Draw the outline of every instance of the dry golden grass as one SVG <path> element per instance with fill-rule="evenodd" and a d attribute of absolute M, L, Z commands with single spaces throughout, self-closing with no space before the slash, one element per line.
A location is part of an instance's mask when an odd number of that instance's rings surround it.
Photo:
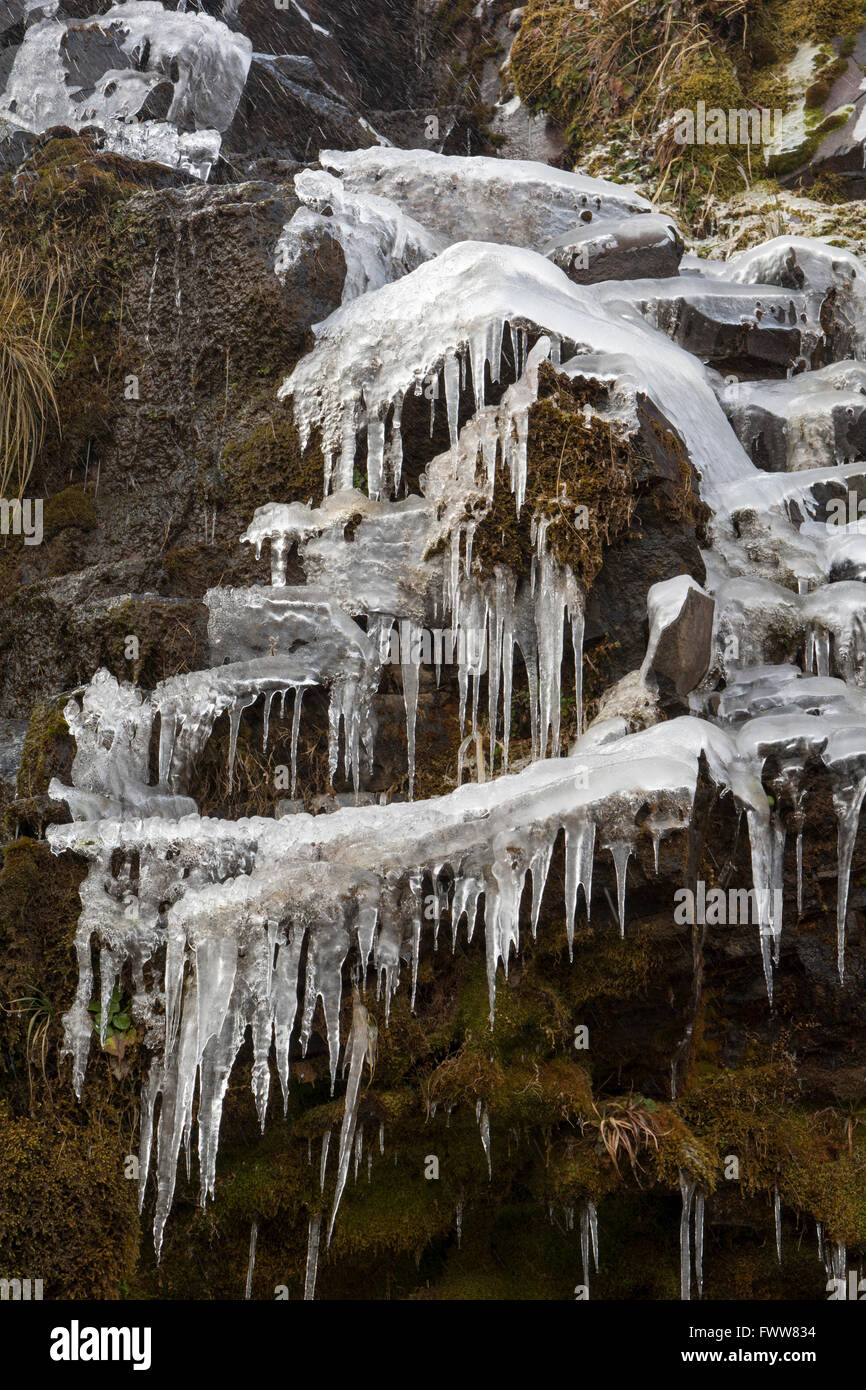
<path fill-rule="evenodd" d="M 30 267 L 23 251 L 0 247 L 0 496 L 23 494 L 51 418 L 59 421 L 55 386 L 64 349 L 57 344 L 57 326 L 67 306 L 66 276 L 60 261 L 43 263 L 37 276 Z"/>

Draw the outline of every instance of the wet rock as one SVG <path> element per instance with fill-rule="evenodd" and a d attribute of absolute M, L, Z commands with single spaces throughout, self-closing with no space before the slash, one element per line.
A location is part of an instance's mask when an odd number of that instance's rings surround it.
<path fill-rule="evenodd" d="M 689 275 L 670 279 L 644 279 L 627 282 L 607 281 L 595 290 L 604 305 L 621 313 L 636 312 L 682 347 L 707 362 L 747 362 L 786 371 L 791 361 L 809 365 L 826 343 L 822 317 L 826 294 L 811 290 L 791 291 L 774 286 L 741 284 L 733 281 Z"/>
<path fill-rule="evenodd" d="M 0 781 L 5 782 L 15 787 L 28 724 L 27 720 L 5 719 L 0 717 Z"/>
<path fill-rule="evenodd" d="M 642 671 L 643 676 L 654 681 L 662 692 L 672 692 L 681 697 L 695 689 L 709 669 L 713 652 L 713 629 L 715 602 L 689 575 L 681 575 L 651 587 L 647 596 L 647 608 L 650 624 L 650 640 Z"/>
<path fill-rule="evenodd" d="M 818 371 L 802 373 L 781 382 L 743 382 L 732 379 L 719 389 L 719 401 L 745 449 L 758 467 L 775 473 L 850 462 L 866 456 L 866 366 L 854 361 L 837 363 Z"/>
<path fill-rule="evenodd" d="M 587 223 L 580 223 L 547 246 L 543 252 L 577 283 L 594 283 L 602 281 L 676 276 L 684 244 L 672 219 L 655 214 L 648 214 L 637 217 L 621 218 L 599 218 Z"/>

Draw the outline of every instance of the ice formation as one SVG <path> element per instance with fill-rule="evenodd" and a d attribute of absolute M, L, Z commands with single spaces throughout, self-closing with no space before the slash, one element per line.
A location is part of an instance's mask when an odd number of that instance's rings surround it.
<path fill-rule="evenodd" d="M 305 169 L 295 176 L 295 190 L 303 204 L 283 230 L 275 251 L 276 273 L 282 276 L 294 262 L 304 238 L 315 232 L 324 232 L 334 237 L 342 249 L 346 260 L 346 276 L 343 293 L 344 303 L 396 280 L 437 255 L 444 248 L 439 240 L 387 198 L 367 193 L 350 193 L 340 180 L 324 171 Z"/>
<path fill-rule="evenodd" d="M 786 472 L 854 461 L 866 454 L 866 364 L 844 360 L 816 371 L 807 371 L 782 381 L 741 382 L 731 378 L 720 390 L 720 401 L 737 435 L 756 465 L 771 471 Z"/>
<path fill-rule="evenodd" d="M 446 156 L 432 151 L 374 147 L 349 152 L 325 151 L 320 154 L 321 166 L 340 177 L 349 193 L 374 193 L 392 200 L 413 218 L 449 243 L 467 240 L 489 241 L 542 251 L 548 243 L 580 222 L 587 223 L 594 218 L 653 212 L 652 204 L 628 187 L 535 162 L 479 157 Z"/>
<path fill-rule="evenodd" d="M 317 431 L 325 458 L 323 500 L 260 507 L 242 538 L 270 568 L 270 582 L 207 594 L 212 668 L 167 680 L 144 694 L 100 671 L 66 711 L 78 747 L 69 788 L 51 783 L 74 819 L 47 832 L 54 852 L 72 851 L 89 861 L 76 944 L 81 978 L 65 1032 L 80 1095 L 93 1033 L 88 1005 L 98 991 L 104 1019 L 115 984 L 124 979 L 153 1058 L 141 1110 L 140 1200 L 155 1172 L 157 1249 L 171 1208 L 178 1158 L 197 1121 L 202 1203 L 213 1196 L 221 1113 L 229 1076 L 247 1035 L 253 1039 L 252 1089 L 264 1125 L 274 1064 L 285 1099 L 293 1061 L 318 1029 L 328 1045 L 332 1086 L 343 1067 L 346 1089 L 329 1222 L 310 1218 L 305 1297 L 314 1297 L 321 1240 L 329 1241 L 346 1183 L 365 1156 L 358 1095 L 377 1046 L 369 994 L 389 1002 L 403 979 L 413 1003 L 422 947 L 441 933 L 483 937 L 490 1006 L 527 929 L 537 932 L 555 843 L 564 837 L 566 938 L 573 949 L 578 911 L 589 918 L 598 858 L 612 869 L 619 931 L 629 933 L 629 869 L 638 855 L 658 868 L 661 838 L 687 831 L 702 778 L 732 799 L 748 830 L 759 966 L 771 1001 L 783 930 L 793 931 L 794 907 L 782 901 L 784 848 L 794 839 L 802 908 L 802 826 L 815 786 L 829 790 L 838 823 L 837 937 L 839 978 L 844 980 L 848 883 L 866 780 L 866 539 L 855 520 L 829 526 L 828 502 L 866 485 L 866 465 L 856 462 L 863 369 L 855 359 L 818 367 L 817 355 L 857 349 L 857 332 L 826 333 L 822 310 L 832 290 L 856 318 L 861 271 L 846 255 L 787 240 L 718 267 L 684 264 L 682 276 L 579 286 L 537 250 L 592 217 L 648 217 L 650 206 L 627 190 L 539 166 L 379 149 L 321 156 L 324 169 L 298 176 L 303 208 L 280 239 L 284 255 L 311 218 L 328 224 L 347 254 L 345 299 L 283 385 L 306 447 Z M 623 716 L 584 729 L 581 705 L 584 593 L 550 546 L 550 516 L 533 503 L 529 573 L 473 565 L 474 532 L 504 484 L 516 516 L 530 505 L 529 423 L 543 364 L 603 389 L 586 409 L 627 437 L 647 399 L 675 429 L 713 513 L 703 603 L 716 602 L 711 672 L 691 697 L 691 711 L 631 734 Z M 327 692 L 330 770 L 355 788 L 331 814 L 224 820 L 200 816 L 191 795 L 196 764 L 219 718 L 228 719 L 231 769 L 243 712 L 262 700 L 264 741 L 290 701 L 293 799 L 304 692 Z M 386 665 L 399 669 L 405 709 L 408 796 L 412 797 L 421 660 L 441 670 L 446 639 L 457 652 L 461 734 L 456 790 L 433 799 L 372 804 L 363 787 L 375 751 L 375 696 Z M 445 413 L 450 447 L 428 455 L 421 484 L 410 490 L 403 475 L 401 416 L 410 392 Z M 702 1294 L 705 1194 L 693 1176 L 682 1172 L 681 1295 Z M 683 575 L 648 593 L 649 650 L 637 682 L 649 687 L 656 648 L 699 586 Z M 509 772 L 511 699 L 517 680 L 529 691 L 533 757 Z M 707 368 L 734 344 L 777 379 L 725 384 Z M 575 742 L 563 757 L 562 681 L 570 647 L 575 668 Z M 588 1203 L 579 1217 L 584 1279 L 599 1256 L 595 1207 Z M 478 1098 L 479 1136 L 492 1181 L 491 1113 Z M 341 1042 L 340 1014 L 347 987 L 353 990 L 352 1026 Z M 328 1183 L 329 1132 L 319 1155 L 319 1183 Z M 485 761 L 479 714 L 485 695 L 489 744 Z M 532 892 L 528 923 L 520 918 L 524 887 Z"/>
<path fill-rule="evenodd" d="M 123 0 L 99 15 L 86 19 L 45 18 L 29 26 L 15 57 L 0 100 L 0 118 L 11 125 L 39 133 L 53 126 L 67 126 L 77 130 L 96 125 L 104 131 L 108 148 L 135 158 L 157 160 L 206 178 L 219 153 L 222 133 L 230 124 L 244 88 L 252 56 L 251 40 L 207 14 L 166 10 L 158 0 Z"/>

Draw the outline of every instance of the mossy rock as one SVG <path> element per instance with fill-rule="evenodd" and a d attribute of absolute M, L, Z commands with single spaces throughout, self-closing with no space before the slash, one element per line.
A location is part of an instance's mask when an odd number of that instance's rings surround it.
<path fill-rule="evenodd" d="M 64 529 L 73 528 L 84 530 L 94 529 L 97 524 L 97 509 L 93 499 L 81 485 L 73 485 L 46 500 L 44 508 L 43 521 L 45 537 L 49 539 Z"/>

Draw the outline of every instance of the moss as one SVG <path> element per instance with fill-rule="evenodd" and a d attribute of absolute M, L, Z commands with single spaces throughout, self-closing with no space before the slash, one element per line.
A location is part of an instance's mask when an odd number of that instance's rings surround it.
<path fill-rule="evenodd" d="M 67 488 L 47 500 L 44 507 L 43 521 L 45 538 L 50 538 L 66 528 L 75 528 L 83 530 L 93 529 L 97 524 L 97 511 L 93 500 L 82 486 L 76 485 Z"/>
<path fill-rule="evenodd" d="M 559 562 L 569 567 L 588 594 L 601 569 L 606 549 L 627 534 L 640 498 L 648 494 L 665 517 L 702 527 L 708 514 L 693 485 L 692 471 L 682 443 L 668 423 L 656 415 L 646 402 L 639 402 L 640 431 L 633 436 L 598 415 L 585 415 L 583 407 L 587 402 L 604 407 L 606 400 L 595 384 L 562 377 L 546 364 L 539 375 L 539 399 L 530 411 L 528 438 L 529 471 L 526 500 L 519 518 L 504 473 L 497 476 L 493 504 L 476 528 L 473 546 L 473 563 L 480 574 L 490 574 L 498 563 L 508 565 L 516 573 L 528 573 L 533 557 L 532 522 L 538 516 L 547 518 L 550 544 Z M 672 481 L 659 484 L 667 475 Z"/>
<path fill-rule="evenodd" d="M 796 45 L 803 42 L 823 43 L 833 38 L 854 33 L 866 19 L 866 9 L 861 0 L 773 0 L 755 17 L 760 33 L 772 33 L 784 56 L 791 56 Z"/>
<path fill-rule="evenodd" d="M 0 1262 L 7 1277 L 43 1278 L 45 1298 L 118 1298 L 122 1283 L 132 1274 L 140 1240 L 134 1185 L 123 1177 L 123 1157 L 116 1135 L 100 1134 L 49 1115 L 37 1121 L 14 1118 L 4 1103 L 0 1101 L 0 1201 L 4 1214 L 0 1236 Z"/>
<path fill-rule="evenodd" d="M 593 415 L 587 420 L 579 406 L 580 388 L 546 368 L 541 369 L 538 401 L 530 411 L 528 441 L 529 472 L 526 500 L 519 519 L 503 472 L 497 476 L 493 504 L 476 529 L 473 547 L 474 562 L 480 573 L 491 573 L 496 564 L 505 564 L 518 574 L 528 573 L 533 558 L 532 518 L 544 515 L 550 522 L 548 533 L 553 551 L 561 563 L 569 566 L 587 591 L 600 570 L 605 546 L 627 529 L 635 503 L 635 450 L 628 440 L 620 438 L 608 423 Z"/>
<path fill-rule="evenodd" d="M 782 178 L 795 172 L 808 164 L 827 135 L 840 128 L 846 124 L 851 112 L 851 107 L 846 107 L 825 117 L 820 109 L 816 112 L 812 124 L 807 120 L 807 136 L 798 147 L 771 158 L 769 168 L 776 177 Z"/>
<path fill-rule="evenodd" d="M 145 689 L 153 689 L 160 681 L 179 674 L 200 669 L 206 665 L 206 630 L 205 611 L 202 603 L 177 600 L 156 600 L 142 597 L 121 599 L 111 603 L 100 631 L 101 646 L 98 663 L 105 666 L 120 680 L 128 680 Z M 129 638 L 136 639 L 137 646 L 129 646 Z"/>
<path fill-rule="evenodd" d="M 51 778 L 67 773 L 71 767 L 73 741 L 63 712 L 67 701 L 67 697 L 59 697 L 51 701 L 38 703 L 32 710 L 22 751 L 17 784 L 18 796 L 23 798 L 37 796 L 47 792 Z"/>
<path fill-rule="evenodd" d="M 225 444 L 217 467 L 206 466 L 199 474 L 198 491 L 210 504 L 221 510 L 237 510 L 247 513 L 250 519 L 255 508 L 271 501 L 311 501 L 317 506 L 323 495 L 324 463 L 320 449 L 314 443 L 303 453 L 290 410 L 286 409 L 246 427 L 241 421 L 240 430 Z"/>
<path fill-rule="evenodd" d="M 809 195 L 813 198 L 831 205 L 846 203 L 848 199 L 848 190 L 845 180 L 839 175 L 823 172 L 814 180 L 809 189 Z"/>

